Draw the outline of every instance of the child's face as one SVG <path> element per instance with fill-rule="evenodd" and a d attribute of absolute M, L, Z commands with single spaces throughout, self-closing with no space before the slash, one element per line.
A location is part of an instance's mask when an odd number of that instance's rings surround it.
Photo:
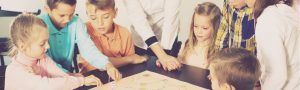
<path fill-rule="evenodd" d="M 215 70 L 214 72 L 213 65 L 210 65 L 209 68 L 210 73 L 208 77 L 211 81 L 211 84 L 212 90 L 235 90 L 233 86 L 226 84 L 228 83 L 222 84 L 220 84 L 218 79 L 216 77 Z"/>
<path fill-rule="evenodd" d="M 93 26 L 97 33 L 101 34 L 105 34 L 112 33 L 113 31 L 113 19 L 115 18 L 116 12 L 113 8 L 107 9 L 105 10 L 97 9 L 96 6 L 92 5 L 87 5 L 87 13 Z"/>
<path fill-rule="evenodd" d="M 255 4 L 256 0 L 245 0 L 246 3 L 248 7 L 253 8 Z"/>
<path fill-rule="evenodd" d="M 245 2 L 245 0 L 229 0 L 229 5 L 235 7 L 233 8 L 238 8 L 239 9 L 247 5 Z"/>
<path fill-rule="evenodd" d="M 33 39 L 31 40 L 30 41 L 30 42 L 27 47 L 26 47 L 23 49 L 21 50 L 25 50 L 23 52 L 27 55 L 34 58 L 40 59 L 46 57 L 44 56 L 46 52 L 49 47 L 48 40 L 48 36 L 49 36 L 47 28 L 43 27 L 40 27 L 42 28 L 38 28 L 42 30 L 38 33 L 35 33 L 33 32 L 31 37 L 29 37 Z"/>
<path fill-rule="evenodd" d="M 47 8 L 46 9 L 46 10 L 50 17 L 53 23 L 56 27 L 61 28 L 65 27 L 68 22 L 72 19 L 75 9 L 75 6 L 77 5 L 73 5 L 73 6 L 63 3 L 58 3 L 56 8 L 53 8 L 51 11 L 49 7 Z"/>
<path fill-rule="evenodd" d="M 201 15 L 195 14 L 194 19 L 194 35 L 195 35 L 198 42 L 202 42 L 206 41 L 211 40 L 213 31 L 213 26 L 211 22 L 210 17 L 205 15 Z"/>

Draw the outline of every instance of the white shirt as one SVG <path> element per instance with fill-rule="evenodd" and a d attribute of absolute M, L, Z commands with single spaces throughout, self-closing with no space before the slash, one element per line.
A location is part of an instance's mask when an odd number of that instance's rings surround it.
<path fill-rule="evenodd" d="M 127 9 L 129 20 L 131 24 L 131 30 L 134 40 L 135 45 L 141 48 L 146 49 L 155 43 L 159 42 L 163 49 L 167 49 L 170 50 L 178 34 L 179 28 L 179 19 L 178 15 L 179 15 L 180 0 L 124 0 L 124 4 Z M 148 44 L 144 43 L 152 37 L 156 37 L 157 40 L 150 40 Z"/>
<path fill-rule="evenodd" d="M 300 90 L 300 40 L 299 19 L 294 9 L 284 4 L 278 4 L 276 5 L 270 6 L 265 9 L 261 15 L 257 20 L 257 24 L 255 33 L 257 45 L 257 52 L 258 50 L 257 56 L 260 61 L 263 70 L 262 71 L 263 73 L 261 79 L 262 86 L 262 90 Z"/>
<path fill-rule="evenodd" d="M 189 65 L 201 68 L 206 69 L 208 68 L 207 57 L 206 57 L 207 55 L 209 46 L 194 47 L 194 51 L 188 51 L 188 52 L 187 56 L 183 56 L 183 51 L 185 47 L 185 46 L 184 42 L 181 46 L 178 59 L 181 60 L 182 60 L 183 63 Z M 184 57 L 186 58 L 183 58 Z"/>

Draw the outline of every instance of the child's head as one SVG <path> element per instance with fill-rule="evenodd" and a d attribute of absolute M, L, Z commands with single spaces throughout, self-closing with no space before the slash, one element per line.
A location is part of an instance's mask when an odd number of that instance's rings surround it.
<path fill-rule="evenodd" d="M 37 58 L 37 59 L 42 58 L 49 47 L 48 42 L 48 34 L 47 25 L 39 18 L 33 15 L 27 14 L 22 14 L 18 16 L 17 16 L 15 20 L 13 21 L 11 26 L 10 29 L 10 36 L 12 45 L 12 49 L 10 55 L 10 56 L 14 56 L 19 52 L 20 52 L 30 57 Z"/>
<path fill-rule="evenodd" d="M 257 18 L 260 16 L 264 9 L 268 7 L 269 6 L 277 4 L 281 2 L 284 2 L 284 4 L 291 6 L 293 5 L 293 0 L 255 0 L 254 3 L 255 1 L 254 10 L 254 17 Z"/>
<path fill-rule="evenodd" d="M 254 88 L 254 84 L 258 81 L 261 73 L 260 68 L 259 62 L 256 57 L 256 56 L 251 53 L 251 52 L 244 49 L 238 48 L 226 48 L 216 53 L 210 58 L 210 64 L 209 68 L 210 72 L 210 76 L 209 77 L 212 83 L 212 88 L 215 90 L 251 90 Z"/>
<path fill-rule="evenodd" d="M 113 19 L 115 18 L 116 14 L 115 4 L 114 0 L 88 0 L 86 6 L 87 4 L 87 14 L 89 17 L 93 27 L 94 27 L 95 30 L 101 34 L 105 34 L 110 33 L 113 31 Z"/>
<path fill-rule="evenodd" d="M 187 41 L 186 43 L 186 47 L 183 52 L 183 56 L 186 56 L 187 52 L 188 51 L 193 50 L 193 47 L 202 42 L 209 42 L 211 48 L 213 47 L 214 43 L 213 43 L 215 38 L 216 38 L 217 31 L 220 23 L 221 13 L 220 9 L 214 4 L 209 2 L 205 2 L 205 3 L 200 4 L 199 3 L 195 9 L 192 19 L 189 36 Z M 201 43 L 203 44 L 205 43 Z"/>
<path fill-rule="evenodd" d="M 76 4 L 76 0 L 47 0 L 47 6 L 45 6 L 45 9 L 46 11 L 49 15 L 54 25 L 58 28 L 63 28 L 72 18 L 75 11 Z"/>
<path fill-rule="evenodd" d="M 246 6 L 247 4 L 246 5 L 245 0 L 227 0 L 230 6 L 231 6 L 235 8 L 239 9 Z"/>

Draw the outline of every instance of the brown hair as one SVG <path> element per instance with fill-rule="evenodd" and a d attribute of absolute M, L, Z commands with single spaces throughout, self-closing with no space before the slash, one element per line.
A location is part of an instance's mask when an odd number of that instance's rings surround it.
<path fill-rule="evenodd" d="M 183 55 L 183 59 L 186 59 L 186 57 L 188 54 L 188 52 L 193 51 L 197 41 L 196 37 L 194 33 L 194 20 L 195 14 L 201 15 L 205 15 L 210 17 L 211 22 L 213 26 L 212 39 L 214 41 L 212 41 L 208 51 L 208 55 L 206 57 L 210 56 L 214 51 L 213 46 L 214 48 L 214 43 L 213 43 L 215 40 L 218 28 L 220 23 L 221 13 L 220 9 L 214 4 L 209 2 L 205 2 L 205 3 L 200 4 L 199 3 L 195 9 L 192 19 L 191 23 L 189 36 L 187 41 L 185 43 L 185 48 L 184 46 L 182 57 Z"/>
<path fill-rule="evenodd" d="M 47 0 L 47 4 L 50 9 L 52 9 L 56 8 L 59 3 L 62 3 L 67 4 L 73 6 L 76 4 L 76 0 Z"/>
<path fill-rule="evenodd" d="M 293 2 L 293 0 L 256 0 L 254 7 L 254 16 L 256 19 L 260 16 L 264 9 L 268 7 L 269 6 L 277 4 L 281 2 L 283 2 L 283 3 L 288 5 L 291 6 L 292 6 Z"/>
<path fill-rule="evenodd" d="M 97 7 L 97 9 L 105 10 L 106 9 L 114 9 L 115 7 L 115 1 L 113 0 L 87 0 L 87 4 L 89 4 L 93 5 Z"/>
<path fill-rule="evenodd" d="M 235 87 L 236 90 L 251 90 L 254 88 L 254 84 L 258 81 L 261 74 L 259 62 L 255 55 L 245 49 L 241 48 L 226 48 L 214 54 L 210 59 L 211 60 L 210 65 L 210 69 L 212 69 L 215 71 L 215 75 L 220 84 L 222 84 L 226 83 Z"/>
<path fill-rule="evenodd" d="M 17 48 L 20 48 L 20 44 L 24 44 L 26 48 L 26 46 L 31 42 L 33 38 L 32 37 L 33 32 L 38 33 L 41 31 L 40 27 L 47 28 L 47 25 L 39 18 L 33 15 L 29 14 L 21 14 L 15 18 L 12 23 L 10 27 L 10 45 L 11 49 L 8 55 L 12 57 L 15 56 L 18 52 Z"/>

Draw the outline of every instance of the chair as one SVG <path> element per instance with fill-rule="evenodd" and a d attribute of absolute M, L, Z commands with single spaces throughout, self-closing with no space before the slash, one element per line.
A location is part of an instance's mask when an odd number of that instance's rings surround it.
<path fill-rule="evenodd" d="M 172 56 L 177 57 L 181 47 L 182 42 L 181 41 L 177 41 L 179 42 L 174 43 L 170 53 Z"/>
<path fill-rule="evenodd" d="M 22 12 L 13 11 L 3 10 L 2 10 L 0 6 L 0 17 L 13 17 L 18 15 L 22 13 Z M 28 12 L 36 15 L 38 15 L 42 12 L 41 11 L 39 8 L 37 12 Z"/>
<path fill-rule="evenodd" d="M 79 71 L 79 69 L 77 59 L 79 52 L 78 46 L 79 45 L 75 44 L 74 49 L 74 53 L 73 62 L 75 73 L 78 73 Z"/>
<path fill-rule="evenodd" d="M 0 90 L 4 90 L 4 87 L 5 83 L 4 85 L 5 81 L 5 74 L 6 66 L 0 66 Z"/>
<path fill-rule="evenodd" d="M 6 56 L 9 50 L 9 38 L 3 37 L 1 37 L 0 40 L 0 58 L 1 66 L 5 66 L 4 57 L 5 56 Z"/>

